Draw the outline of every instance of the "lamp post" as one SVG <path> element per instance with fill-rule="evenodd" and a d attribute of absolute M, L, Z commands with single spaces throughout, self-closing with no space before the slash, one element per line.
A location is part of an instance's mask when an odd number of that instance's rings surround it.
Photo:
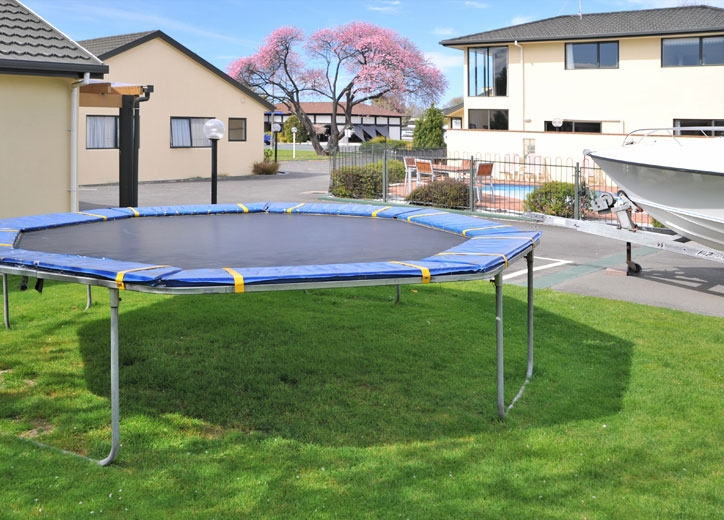
<path fill-rule="evenodd" d="M 278 141 L 278 132 L 281 131 L 281 125 L 278 123 L 274 123 L 272 126 L 273 137 L 274 143 L 274 163 L 279 162 L 277 161 Z"/>
<path fill-rule="evenodd" d="M 293 135 L 293 159 L 297 158 L 296 157 L 296 141 L 297 127 L 293 127 L 292 126 L 291 131 Z"/>
<path fill-rule="evenodd" d="M 211 141 L 212 154 L 211 175 L 211 204 L 217 204 L 217 150 L 218 140 L 224 137 L 225 131 L 225 126 L 223 122 L 218 119 L 210 119 L 205 122 L 203 130 L 205 137 Z"/>

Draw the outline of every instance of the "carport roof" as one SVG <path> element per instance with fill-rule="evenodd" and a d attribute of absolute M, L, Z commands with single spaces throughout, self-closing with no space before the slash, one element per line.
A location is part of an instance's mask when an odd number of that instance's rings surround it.
<path fill-rule="evenodd" d="M 34 12 L 16 0 L 0 0 L 0 73 L 36 75 L 46 75 L 72 77 L 81 77 L 85 72 L 100 76 L 108 72 L 108 67 L 103 64 L 101 60 L 46 21 Z"/>

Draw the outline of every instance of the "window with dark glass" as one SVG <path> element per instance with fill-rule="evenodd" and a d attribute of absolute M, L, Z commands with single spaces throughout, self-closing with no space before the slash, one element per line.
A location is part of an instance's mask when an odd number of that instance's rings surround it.
<path fill-rule="evenodd" d="M 705 65 L 724 65 L 724 36 L 713 36 L 711 37 L 700 37 L 678 38 L 662 39 L 662 67 L 700 66 Z"/>
<path fill-rule="evenodd" d="M 246 118 L 228 118 L 228 141 L 247 141 L 247 122 Z"/>
<path fill-rule="evenodd" d="M 618 68 L 619 58 L 619 46 L 617 41 L 610 41 L 606 42 L 568 43 L 564 46 L 566 55 L 565 64 L 566 69 L 585 69 Z"/>
<path fill-rule="evenodd" d="M 507 96 L 508 47 L 503 47 L 468 48 L 468 96 Z"/>
<path fill-rule="evenodd" d="M 505 130 L 509 130 L 508 110 L 471 109 L 468 112 L 468 128 L 473 129 Z"/>
<path fill-rule="evenodd" d="M 119 120 L 118 116 L 98 116 L 88 115 L 86 118 L 86 149 L 114 149 L 119 147 Z"/>
<path fill-rule="evenodd" d="M 199 118 L 185 117 L 171 117 L 170 143 L 172 148 L 210 147 L 212 142 L 204 136 L 203 129 L 208 117 Z"/>
<path fill-rule="evenodd" d="M 724 128 L 724 119 L 674 119 L 675 135 L 699 135 L 720 136 L 724 135 L 724 130 L 720 130 L 720 128 Z M 689 129 L 692 127 L 702 128 L 701 129 L 693 130 Z M 707 127 L 712 127 L 712 129 L 708 131 Z"/>
<path fill-rule="evenodd" d="M 601 133 L 601 122 L 581 121 L 575 121 L 566 120 L 558 127 L 554 126 L 553 121 L 545 121 L 545 132 L 560 132 L 583 133 Z"/>

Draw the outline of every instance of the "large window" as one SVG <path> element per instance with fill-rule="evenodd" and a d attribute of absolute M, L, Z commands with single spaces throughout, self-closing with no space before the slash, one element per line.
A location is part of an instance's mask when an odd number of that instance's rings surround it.
<path fill-rule="evenodd" d="M 565 47 L 566 57 L 565 65 L 566 69 L 589 69 L 612 68 L 618 68 L 619 58 L 619 49 L 618 42 L 615 41 L 611 42 L 566 43 Z"/>
<path fill-rule="evenodd" d="M 469 109 L 468 114 L 468 128 L 473 129 L 507 130 L 508 130 L 508 110 Z"/>
<path fill-rule="evenodd" d="M 119 116 L 96 116 L 88 115 L 86 118 L 86 149 L 113 149 L 119 147 Z"/>
<path fill-rule="evenodd" d="M 601 133 L 601 122 L 583 121 L 569 121 L 571 120 L 561 121 L 559 120 L 555 122 L 559 126 L 554 125 L 553 121 L 545 121 L 545 132 L 559 132 L 582 133 Z"/>
<path fill-rule="evenodd" d="M 210 118 L 206 117 L 202 118 L 178 117 L 171 117 L 171 148 L 178 148 L 201 147 L 210 147 L 211 143 L 204 135 L 203 130 L 205 122 Z"/>
<path fill-rule="evenodd" d="M 662 39 L 662 67 L 698 66 L 703 65 L 724 65 L 724 36 L 715 36 L 713 37 L 700 37 L 666 39 Z"/>
<path fill-rule="evenodd" d="M 228 141 L 247 141 L 247 122 L 246 118 L 228 118 Z"/>
<path fill-rule="evenodd" d="M 702 135 L 719 136 L 724 135 L 724 131 L 718 130 L 706 130 L 705 127 L 724 127 L 724 119 L 674 119 L 674 127 L 678 128 L 683 127 L 695 127 L 704 128 L 701 130 L 678 130 L 674 133 L 677 135 Z"/>
<path fill-rule="evenodd" d="M 485 47 L 481 48 L 468 48 L 468 96 L 507 96 L 508 47 Z"/>

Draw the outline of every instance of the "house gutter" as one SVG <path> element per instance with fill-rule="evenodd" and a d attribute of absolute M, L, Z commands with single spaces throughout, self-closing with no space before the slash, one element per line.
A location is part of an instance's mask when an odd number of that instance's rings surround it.
<path fill-rule="evenodd" d="M 520 59 L 522 74 L 522 130 L 526 132 L 526 107 L 525 84 L 525 78 L 524 57 L 523 46 L 519 45 L 517 40 L 514 41 L 514 46 L 518 47 L 520 52 Z"/>
<path fill-rule="evenodd" d="M 77 195 L 78 177 L 78 120 L 80 87 L 90 84 L 90 72 L 85 72 L 83 79 L 72 84 L 71 99 L 70 155 L 70 210 L 74 212 L 78 210 L 78 199 Z"/>

